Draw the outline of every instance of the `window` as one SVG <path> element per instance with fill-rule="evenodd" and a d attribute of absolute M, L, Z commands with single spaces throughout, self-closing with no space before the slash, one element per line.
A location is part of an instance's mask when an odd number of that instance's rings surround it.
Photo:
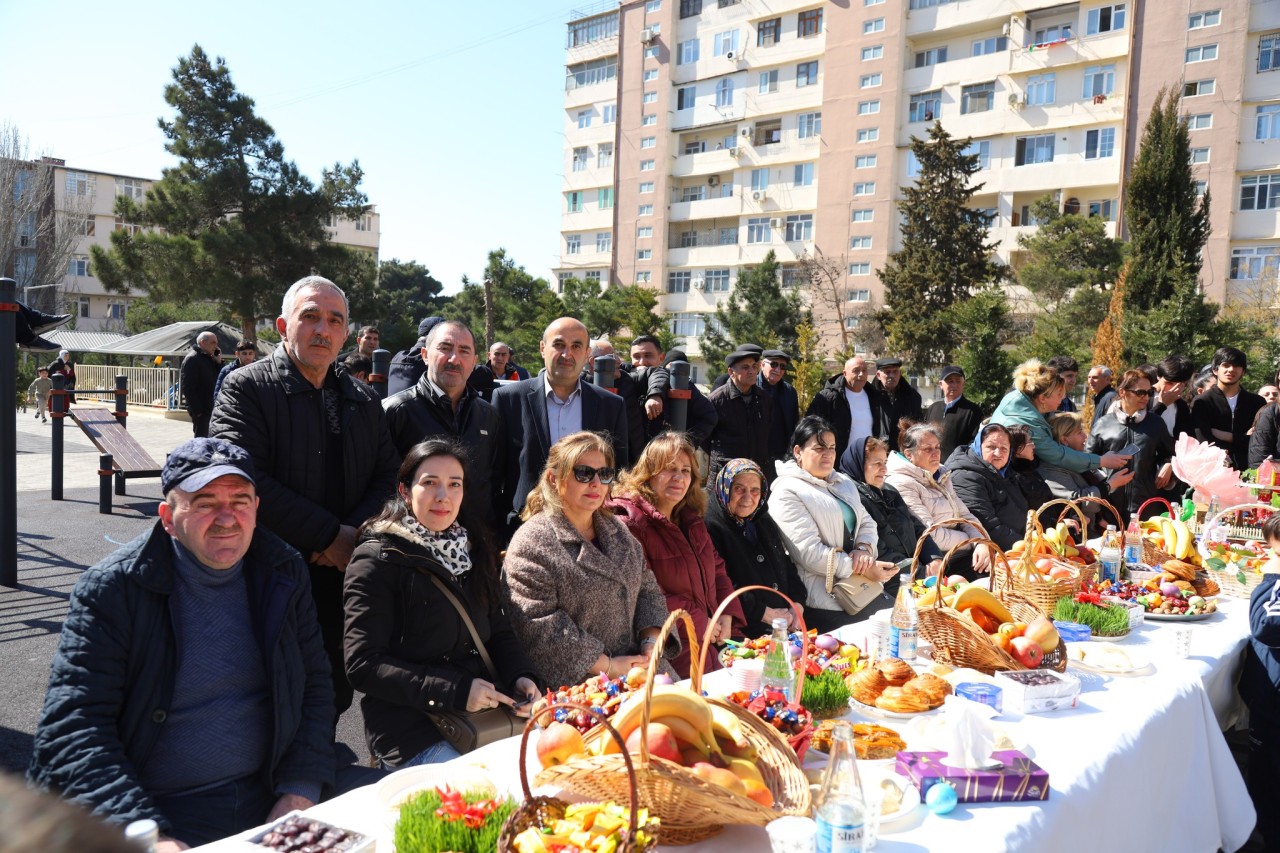
<path fill-rule="evenodd" d="M 1253 248 L 1233 249 L 1232 254 L 1230 278 L 1237 280 L 1257 280 L 1265 277 L 1275 278 L 1280 270 L 1280 246 L 1262 246 Z"/>
<path fill-rule="evenodd" d="M 611 209 L 614 205 L 614 189 L 611 187 L 603 187 L 598 189 L 597 194 L 597 203 L 599 209 Z"/>
<path fill-rule="evenodd" d="M 762 21 L 757 25 L 757 47 L 771 46 L 780 42 L 780 36 L 781 18 L 775 18 L 770 20 Z"/>
<path fill-rule="evenodd" d="M 864 35 L 868 35 L 883 32 L 885 29 L 885 18 L 879 18 L 864 22 L 862 30 Z"/>
<path fill-rule="evenodd" d="M 138 180 L 121 178 L 116 181 L 116 195 L 128 197 L 137 201 L 141 201 L 144 196 L 143 182 Z"/>
<path fill-rule="evenodd" d="M 655 191 L 655 182 L 649 181 L 647 182 L 642 182 L 639 186 L 639 193 L 643 194 L 646 193 L 651 193 Z"/>
<path fill-rule="evenodd" d="M 876 45 L 862 48 L 861 55 L 861 60 L 866 61 L 875 60 L 883 58 L 883 45 Z"/>
<path fill-rule="evenodd" d="M 637 260 L 652 260 L 652 249 L 641 249 L 637 251 Z"/>
<path fill-rule="evenodd" d="M 813 239 L 813 214 L 795 214 L 786 216 L 785 225 L 785 240 L 789 242 L 808 241 Z"/>
<path fill-rule="evenodd" d="M 810 280 L 805 274 L 804 270 L 797 266 L 790 265 L 782 267 L 781 274 L 781 286 L 784 288 L 793 288 L 808 283 Z"/>
<path fill-rule="evenodd" d="M 1086 35 L 1093 35 L 1123 29 L 1125 25 L 1126 5 L 1122 3 L 1113 5 L 1090 9 L 1087 14 L 1086 25 Z"/>
<path fill-rule="evenodd" d="M 569 24 L 567 47 L 574 47 L 618 36 L 618 13 L 614 13 L 579 20 Z"/>
<path fill-rule="evenodd" d="M 587 110 L 582 110 L 577 113 L 577 125 L 579 129 L 589 128 L 591 126 L 592 116 L 592 109 L 585 109 Z"/>
<path fill-rule="evenodd" d="M 363 215 L 357 219 L 355 225 L 357 231 L 368 232 L 373 231 L 373 219 L 372 215 Z"/>
<path fill-rule="evenodd" d="M 1280 174 L 1244 177 L 1241 181 L 1240 207 L 1242 211 L 1264 210 L 1280 208 Z"/>
<path fill-rule="evenodd" d="M 818 64 L 817 60 L 798 64 L 796 68 L 796 84 L 797 88 L 814 85 L 818 82 Z"/>
<path fill-rule="evenodd" d="M 738 227 L 726 227 L 719 229 L 718 236 L 718 245 L 736 245 L 738 241 Z"/>
<path fill-rule="evenodd" d="M 73 172 L 69 171 L 66 175 L 65 191 L 68 195 L 83 196 L 88 196 L 93 194 L 97 180 L 84 172 Z"/>
<path fill-rule="evenodd" d="M 747 244 L 755 244 L 771 242 L 771 231 L 768 217 L 756 217 L 747 219 Z"/>
<path fill-rule="evenodd" d="M 1210 147 L 1198 147 L 1190 149 L 1190 161 L 1192 165 L 1206 163 L 1210 162 Z"/>
<path fill-rule="evenodd" d="M 866 303 L 870 301 L 870 289 L 850 289 L 848 296 L 848 301 L 856 303 Z M 851 269 L 851 275 L 853 274 Z"/>
<path fill-rule="evenodd" d="M 572 158 L 572 172 L 581 172 L 586 170 L 589 159 L 589 147 L 577 147 L 573 149 Z"/>
<path fill-rule="evenodd" d="M 575 255 L 580 253 L 581 243 L 581 235 L 574 234 L 565 236 L 565 253 L 568 255 Z"/>
<path fill-rule="evenodd" d="M 691 109 L 695 106 L 696 86 L 681 87 L 677 91 L 677 110 Z"/>
<path fill-rule="evenodd" d="M 652 82 L 657 80 L 660 72 L 656 69 L 646 69 L 643 73 L 643 82 Z"/>
<path fill-rule="evenodd" d="M 856 196 L 869 196 L 874 195 L 876 187 L 875 181 L 870 182 L 863 182 L 855 183 L 853 193 Z"/>
<path fill-rule="evenodd" d="M 1207 182 L 1202 180 L 1194 182 L 1194 189 L 1196 197 L 1198 198 L 1203 196 L 1207 189 Z"/>
<path fill-rule="evenodd" d="M 773 120 L 758 122 L 755 126 L 755 130 L 752 143 L 756 146 L 762 146 L 781 142 L 781 119 L 775 119 Z"/>
<path fill-rule="evenodd" d="M 1185 59 L 1186 63 L 1190 63 L 1214 60 L 1218 58 L 1218 44 L 1214 44 L 1204 45 L 1188 48 L 1185 53 Z"/>
<path fill-rule="evenodd" d="M 118 231 L 122 231 L 132 236 L 138 234 L 142 229 L 140 225 L 132 223 L 125 222 L 122 217 L 116 215 L 115 219 L 114 230 Z"/>
<path fill-rule="evenodd" d="M 1085 138 L 1085 159 L 1099 159 L 1114 156 L 1115 128 L 1102 128 L 1086 131 Z"/>
<path fill-rule="evenodd" d="M 793 171 L 793 183 L 797 186 L 811 186 L 814 182 L 814 170 L 815 164 L 812 162 L 795 164 Z"/>
<path fill-rule="evenodd" d="M 855 169 L 876 168 L 878 158 L 876 154 L 869 154 L 867 155 L 860 155 L 855 158 Z"/>
<path fill-rule="evenodd" d="M 869 236 L 856 236 L 850 238 L 850 244 L 849 248 L 852 250 L 868 250 L 872 248 L 872 238 Z"/>
<path fill-rule="evenodd" d="M 74 228 L 76 233 L 82 236 L 94 236 L 96 232 L 96 217 L 92 216 L 87 216 L 75 222 Z"/>
<path fill-rule="evenodd" d="M 1220 10 L 1209 11 L 1190 14 L 1188 20 L 1188 29 L 1191 30 L 1214 26 L 1220 24 L 1221 14 Z"/>
<path fill-rule="evenodd" d="M 694 312 L 679 312 L 672 315 L 669 325 L 670 332 L 677 337 L 701 337 L 705 332 L 705 323 L 702 315 Z"/>
<path fill-rule="evenodd" d="M 643 204 L 638 206 L 638 216 L 652 216 L 654 212 L 654 204 Z"/>
<path fill-rule="evenodd" d="M 599 282 L 601 279 L 601 271 L 597 270 L 590 270 L 585 273 L 585 280 L 589 282 Z"/>
<path fill-rule="evenodd" d="M 769 183 L 768 175 L 770 171 L 766 168 L 757 168 L 752 170 L 751 175 L 751 189 L 754 191 L 767 190 Z"/>
<path fill-rule="evenodd" d="M 701 14 L 702 9 L 702 0 L 681 0 L 679 11 L 679 15 L 681 19 Z"/>
<path fill-rule="evenodd" d="M 1050 133 L 1033 136 L 1016 137 L 1015 166 L 1052 162 L 1054 155 L 1055 134 Z"/>
<path fill-rule="evenodd" d="M 778 73 L 777 69 L 760 72 L 759 81 L 758 94 L 764 94 L 778 91 Z"/>
<path fill-rule="evenodd" d="M 571 213 L 578 212 L 582 210 L 583 199 L 581 191 L 570 191 L 565 193 L 567 208 L 567 212 Z"/>
<path fill-rule="evenodd" d="M 734 29 L 714 34 L 713 39 L 713 56 L 726 56 L 731 53 L 736 55 L 738 51 L 738 43 L 739 35 L 738 30 Z"/>
<path fill-rule="evenodd" d="M 699 40 L 696 38 L 679 43 L 677 47 L 678 57 L 677 64 L 687 64 L 696 62 L 699 58 Z"/>
<path fill-rule="evenodd" d="M 909 122 L 932 121 L 941 117 L 940 107 L 941 103 L 941 94 L 940 89 L 911 95 L 909 106 Z"/>
<path fill-rule="evenodd" d="M 856 209 L 852 211 L 851 220 L 853 222 L 872 222 L 874 219 L 874 211 L 871 209 Z"/>
<path fill-rule="evenodd" d="M 1273 33 L 1260 37 L 1259 44 L 1258 64 L 1257 69 L 1259 73 L 1274 70 L 1280 70 L 1280 33 Z"/>
<path fill-rule="evenodd" d="M 651 226 L 642 226 L 637 229 L 636 235 L 637 239 L 652 239 L 653 229 Z"/>
<path fill-rule="evenodd" d="M 1256 121 L 1256 140 L 1280 138 L 1280 104 L 1257 106 Z"/>
<path fill-rule="evenodd" d="M 1047 73 L 1028 77 L 1025 97 L 1028 105 L 1053 105 L 1056 101 L 1056 73 Z"/>
<path fill-rule="evenodd" d="M 907 177 L 917 177 L 921 171 L 918 158 L 913 149 L 907 148 L 907 160 L 906 173 Z"/>
<path fill-rule="evenodd" d="M 1090 217 L 1098 217 L 1108 221 L 1115 221 L 1118 206 L 1115 200 L 1091 201 L 1087 208 L 1087 215 Z"/>
<path fill-rule="evenodd" d="M 643 58 L 657 58 L 659 54 L 659 45 L 653 44 L 646 47 L 643 52 Z"/>
<path fill-rule="evenodd" d="M 77 299 L 77 316 L 81 318 L 90 318 L 90 298 L 82 296 Z"/>
<path fill-rule="evenodd" d="M 880 101 L 878 100 L 863 101 L 858 104 L 858 115 L 871 115 L 880 113 Z"/>
<path fill-rule="evenodd" d="M 860 88 L 870 88 L 882 86 L 882 73 L 878 72 L 873 74 L 863 75 L 860 79 Z"/>
<path fill-rule="evenodd" d="M 977 155 L 978 159 L 978 169 L 983 170 L 990 168 L 990 140 L 975 140 L 961 152 L 965 155 Z"/>
<path fill-rule="evenodd" d="M 722 78 L 716 85 L 716 107 L 727 107 L 732 106 L 733 102 L 734 86 L 732 78 Z"/>
<path fill-rule="evenodd" d="M 1208 80 L 1192 81 L 1184 84 L 1183 97 L 1190 97 L 1213 94 L 1216 89 L 1216 82 L 1213 78 Z"/>
<path fill-rule="evenodd" d="M 878 128 L 864 128 L 857 131 L 856 141 L 859 143 L 869 143 L 877 141 L 879 135 Z"/>
<path fill-rule="evenodd" d="M 864 6 L 869 7 L 877 5 L 882 5 L 886 0 L 864 0 Z"/>
<path fill-rule="evenodd" d="M 657 92 L 650 91 L 643 94 L 642 99 L 642 104 L 649 104 L 656 103 L 658 97 Z"/>
<path fill-rule="evenodd" d="M 597 153 L 597 168 L 607 168 L 612 166 L 613 160 L 613 143 L 603 143 L 598 146 Z"/>
<path fill-rule="evenodd" d="M 797 118 L 798 138 L 809 138 L 818 136 L 821 132 L 821 113 L 818 112 L 800 114 Z"/>
<path fill-rule="evenodd" d="M 976 56 L 986 55 L 1007 50 L 1008 44 L 1008 39 L 1004 36 L 997 36 L 973 41 L 971 55 Z"/>
<path fill-rule="evenodd" d="M 652 273 L 649 271 L 636 272 L 636 279 L 637 283 L 648 283 L 652 281 Z"/>
<path fill-rule="evenodd" d="M 1031 44 L 1036 46 L 1045 45 L 1064 40 L 1070 39 L 1072 35 L 1072 28 L 1070 23 L 1065 23 L 1036 30 L 1033 35 Z"/>
<path fill-rule="evenodd" d="M 1115 64 L 1086 67 L 1084 74 L 1083 97 L 1087 99 L 1109 95 L 1113 92 L 1115 83 Z"/>
<path fill-rule="evenodd" d="M 871 265 L 867 262 L 859 262 L 857 263 L 851 263 L 849 267 L 849 276 L 867 276 L 871 274 Z M 851 301 L 854 301 L 851 294 Z"/>
<path fill-rule="evenodd" d="M 819 34 L 821 30 L 822 20 L 822 8 L 800 12 L 798 16 L 797 26 L 798 36 L 803 38 Z"/>
<path fill-rule="evenodd" d="M 914 67 L 918 68 L 931 66 L 937 64 L 942 63 L 947 61 L 947 47 L 943 46 L 916 52 L 914 59 Z"/>
<path fill-rule="evenodd" d="M 68 268 L 68 275 L 78 277 L 84 277 L 88 276 L 88 256 L 75 255 L 69 259 Z"/>
<path fill-rule="evenodd" d="M 602 106 L 602 124 L 606 125 L 615 123 L 616 119 L 616 103 L 608 103 L 603 105 Z"/>
<path fill-rule="evenodd" d="M 596 252 L 607 252 L 611 251 L 611 232 L 598 232 L 596 235 Z"/>
<path fill-rule="evenodd" d="M 655 168 L 655 160 L 644 160 L 640 162 L 640 172 L 653 171 Z"/>
<path fill-rule="evenodd" d="M 122 321 L 126 318 L 127 308 L 125 304 L 117 302 L 108 303 L 108 310 L 107 312 L 108 318 Z"/>
<path fill-rule="evenodd" d="M 691 273 L 688 271 L 673 271 L 668 273 L 667 288 L 667 293 L 689 293 L 690 287 Z"/>
<path fill-rule="evenodd" d="M 1187 126 L 1189 131 L 1195 131 L 1209 129 L 1212 127 L 1212 113 L 1205 113 L 1187 116 Z"/>
<path fill-rule="evenodd" d="M 657 116 L 653 114 L 649 114 L 645 115 L 642 115 L 641 126 L 644 127 L 656 125 Z"/>
<path fill-rule="evenodd" d="M 704 287 L 707 292 L 728 292 L 730 288 L 729 269 L 725 268 L 721 269 L 709 269 L 705 271 Z"/>
<path fill-rule="evenodd" d="M 706 196 L 706 187 L 700 184 L 681 187 L 680 202 L 688 202 L 705 200 Z"/>
<path fill-rule="evenodd" d="M 963 87 L 961 91 L 961 115 L 967 114 L 990 111 L 994 108 L 995 83 L 992 81 Z"/>

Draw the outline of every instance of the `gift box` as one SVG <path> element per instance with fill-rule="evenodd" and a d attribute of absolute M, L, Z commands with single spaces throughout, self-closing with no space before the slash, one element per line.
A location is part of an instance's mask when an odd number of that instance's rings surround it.
<path fill-rule="evenodd" d="M 1047 772 L 1036 764 L 1021 750 L 1001 750 L 993 753 L 993 758 L 1002 764 L 997 767 L 986 769 L 969 769 L 951 766 L 943 763 L 947 753 L 940 751 L 931 752 L 905 751 L 897 753 L 896 768 L 898 773 L 909 778 L 923 797 L 932 785 L 945 780 L 953 786 L 961 803 L 993 802 L 1021 802 L 1045 800 L 1049 797 L 1049 781 Z"/>
<path fill-rule="evenodd" d="M 1045 669 L 1001 671 L 995 674 L 995 681 L 1004 693 L 1004 709 L 1024 714 L 1040 713 L 1076 707 L 1081 689 L 1080 681 L 1072 675 Z"/>

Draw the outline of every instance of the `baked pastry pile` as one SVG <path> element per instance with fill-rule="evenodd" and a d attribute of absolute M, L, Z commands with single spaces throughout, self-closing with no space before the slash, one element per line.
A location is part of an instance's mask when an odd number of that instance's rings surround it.
<path fill-rule="evenodd" d="M 940 707 L 948 694 L 952 692 L 951 685 L 944 679 L 927 672 L 919 675 L 903 660 L 896 658 L 886 658 L 847 677 L 846 683 L 854 699 L 862 704 L 874 706 L 895 713 L 916 713 Z"/>
<path fill-rule="evenodd" d="M 856 758 L 864 760 L 894 759 L 899 751 L 906 749 L 906 743 L 895 730 L 874 724 L 858 723 L 853 726 L 854 743 Z M 812 735 L 811 748 L 829 754 L 831 747 L 832 731 L 838 720 L 828 720 L 822 722 Z"/>

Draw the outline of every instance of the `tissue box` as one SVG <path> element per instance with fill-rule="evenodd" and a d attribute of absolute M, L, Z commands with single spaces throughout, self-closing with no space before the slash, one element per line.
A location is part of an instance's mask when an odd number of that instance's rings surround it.
<path fill-rule="evenodd" d="M 1081 687 L 1077 678 L 1048 669 L 1004 671 L 995 673 L 995 681 L 1004 691 L 1004 709 L 1025 714 L 1052 711 L 1076 706 Z"/>
<path fill-rule="evenodd" d="M 1033 762 L 1021 750 L 1002 750 L 993 753 L 993 757 L 1004 765 L 995 769 L 976 770 L 954 767 L 942 763 L 947 753 L 941 751 L 933 752 L 902 751 L 897 755 L 896 771 L 910 779 L 923 797 L 931 786 L 941 781 L 949 782 L 955 789 L 960 803 L 996 802 L 1021 802 L 1045 800 L 1049 797 L 1049 781 L 1047 772 Z"/>

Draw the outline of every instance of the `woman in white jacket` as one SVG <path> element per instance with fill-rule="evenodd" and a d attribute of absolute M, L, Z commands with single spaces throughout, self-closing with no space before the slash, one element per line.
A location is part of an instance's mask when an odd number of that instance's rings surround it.
<path fill-rule="evenodd" d="M 776 462 L 777 477 L 771 487 L 767 511 L 780 530 L 807 589 L 808 604 L 803 615 L 807 626 L 825 632 L 862 619 L 894 602 L 892 597 L 885 594 L 853 616 L 844 612 L 827 587 L 828 565 L 832 567 L 833 580 L 859 575 L 875 581 L 897 580 L 894 564 L 877 562 L 877 525 L 863 507 L 853 480 L 836 470 L 836 445 L 834 427 L 824 419 L 809 415 L 800 421 L 792 436 L 792 460 Z"/>
<path fill-rule="evenodd" d="M 964 521 L 932 531 L 931 536 L 945 552 L 966 539 L 986 535 L 980 522 L 956 494 L 949 471 L 941 464 L 941 436 L 936 426 L 918 422 L 902 432 L 899 438 L 899 452 L 890 453 L 886 481 L 899 491 L 911 513 L 927 526 L 950 519 L 960 519 Z M 963 574 L 972 578 L 976 572 L 989 572 L 992 558 L 988 545 L 979 545 L 975 549 L 958 552 L 946 568 L 947 574 Z"/>

